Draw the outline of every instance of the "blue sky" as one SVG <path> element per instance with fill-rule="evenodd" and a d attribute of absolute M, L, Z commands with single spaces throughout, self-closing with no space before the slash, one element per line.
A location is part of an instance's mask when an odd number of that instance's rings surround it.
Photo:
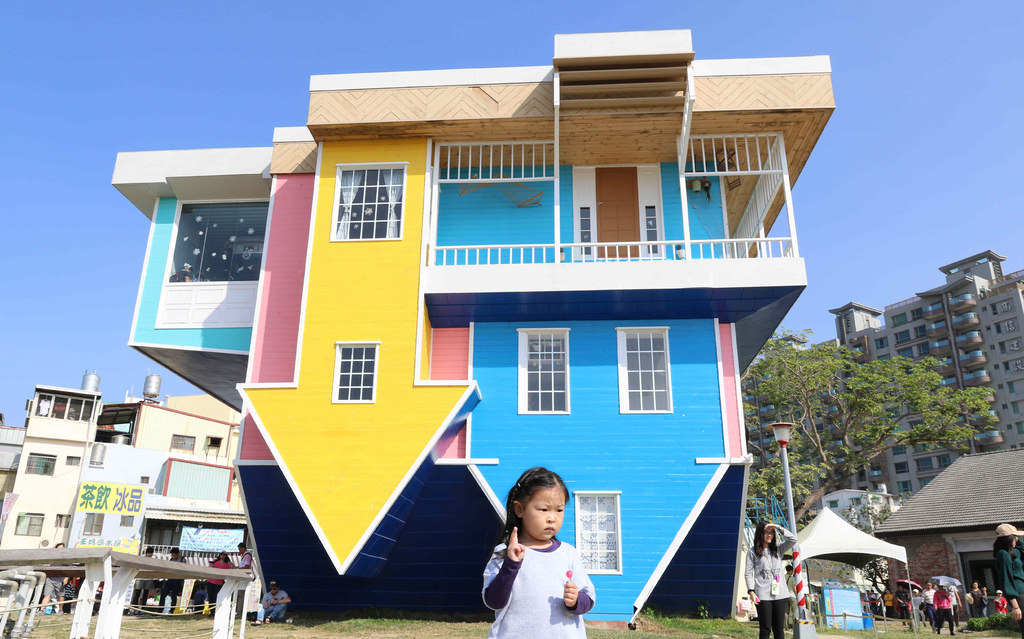
<path fill-rule="evenodd" d="M 109 184 L 117 151 L 270 145 L 273 127 L 304 124 L 310 74 L 551 64 L 554 33 L 689 28 L 699 59 L 830 54 L 837 108 L 793 192 L 800 244 L 810 284 L 785 321 L 787 328 L 812 328 L 820 340 L 835 335 L 829 309 L 854 300 L 880 308 L 940 283 L 937 266 L 989 248 L 1008 256 L 1007 272 L 1024 268 L 1024 179 L 1024 88 L 1024 3 L 1014 2 L 604 2 L 319 3 L 321 7 L 257 1 L 244 4 L 186 0 L 172 3 L 8 3 L 0 23 L 0 173 L 3 250 L 0 254 L 0 408 L 10 426 L 23 424 L 23 405 L 37 383 L 77 387 L 86 368 L 99 372 L 106 401 L 119 401 L 132 385 L 137 395 L 148 371 L 163 374 L 165 394 L 184 394 L 192 387 L 127 347 L 149 221 Z"/>

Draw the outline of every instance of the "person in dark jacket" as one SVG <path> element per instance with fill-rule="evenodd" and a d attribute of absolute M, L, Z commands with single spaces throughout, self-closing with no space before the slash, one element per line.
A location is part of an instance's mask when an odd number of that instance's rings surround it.
<path fill-rule="evenodd" d="M 1021 635 L 1024 639 L 1024 621 L 1022 621 L 1021 603 L 1024 599 L 1024 554 L 1018 538 L 1022 533 L 1011 524 L 1001 524 L 996 529 L 996 538 L 993 548 L 993 552 L 996 562 L 996 572 L 997 584 L 1001 586 L 1003 593 L 1009 604 L 1011 617 L 1020 624 Z"/>

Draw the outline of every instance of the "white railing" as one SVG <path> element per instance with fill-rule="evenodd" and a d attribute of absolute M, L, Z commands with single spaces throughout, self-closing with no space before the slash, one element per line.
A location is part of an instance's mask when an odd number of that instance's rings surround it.
<path fill-rule="evenodd" d="M 438 183 L 477 183 L 545 181 L 554 180 L 554 141 L 524 141 L 520 142 L 445 143 L 438 144 L 437 169 Z"/>
<path fill-rule="evenodd" d="M 723 136 L 692 136 L 683 159 L 691 165 L 686 172 L 686 176 L 755 175 L 762 175 L 768 173 L 782 174 L 786 167 L 782 161 L 781 136 L 776 133 L 763 134 Z"/>
<path fill-rule="evenodd" d="M 556 258 L 554 244 L 470 246 L 448 246 L 435 248 L 435 266 L 512 265 L 529 264 L 676 261 L 687 260 L 682 241 L 640 241 L 636 242 L 563 243 Z M 768 259 L 794 257 L 791 238 L 691 240 L 691 260 L 736 259 Z"/>

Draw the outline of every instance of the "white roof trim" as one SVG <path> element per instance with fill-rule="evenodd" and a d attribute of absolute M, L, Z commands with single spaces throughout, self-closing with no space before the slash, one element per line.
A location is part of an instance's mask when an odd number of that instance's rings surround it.
<path fill-rule="evenodd" d="M 556 34 L 554 38 L 554 56 L 555 60 L 640 56 L 661 55 L 685 55 L 693 53 L 691 33 L 688 29 L 569 34 Z"/>
<path fill-rule="evenodd" d="M 306 126 L 296 126 L 292 127 L 274 127 L 273 140 L 274 143 L 296 142 L 313 142 L 315 141 L 310 131 Z"/>
<path fill-rule="evenodd" d="M 720 76 L 780 75 L 789 74 L 831 73 L 830 57 L 826 55 L 813 56 L 776 58 L 722 59 L 716 60 L 695 60 L 692 64 L 693 75 L 697 77 Z"/>
<path fill-rule="evenodd" d="M 553 66 L 535 66 L 533 67 L 512 67 L 438 70 L 322 75 L 314 75 L 310 77 L 310 92 L 325 91 L 439 86 L 526 83 L 549 82 L 553 81 Z"/>

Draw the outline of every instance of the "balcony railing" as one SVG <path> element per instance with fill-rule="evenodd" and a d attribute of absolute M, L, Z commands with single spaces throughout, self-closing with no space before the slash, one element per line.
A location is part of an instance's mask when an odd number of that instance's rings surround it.
<path fill-rule="evenodd" d="M 971 386 L 976 386 L 986 384 L 990 382 L 991 378 L 987 370 L 982 369 L 978 371 L 964 375 L 964 383 Z"/>
<path fill-rule="evenodd" d="M 924 307 L 922 311 L 924 319 L 934 319 L 944 316 L 944 311 L 941 303 L 937 303 Z"/>
<path fill-rule="evenodd" d="M 561 243 L 557 260 L 554 244 L 474 246 L 454 246 L 438 247 L 435 251 L 435 265 L 440 266 L 461 266 L 617 262 L 681 261 L 687 259 L 683 245 L 675 241 L 640 241 L 634 242 Z M 768 238 L 764 239 L 728 239 L 691 241 L 692 260 L 741 259 L 765 259 L 793 257 L 792 244 L 789 238 Z"/>
<path fill-rule="evenodd" d="M 984 341 L 980 331 L 972 331 L 959 336 L 955 339 L 957 346 L 963 347 L 982 343 Z"/>
<path fill-rule="evenodd" d="M 926 331 L 927 335 L 931 336 L 935 336 L 946 333 L 947 329 L 945 321 L 941 321 L 927 326 Z"/>
<path fill-rule="evenodd" d="M 976 350 L 964 354 L 959 357 L 961 364 L 968 366 L 986 363 L 987 361 L 987 356 L 982 350 Z"/>
<path fill-rule="evenodd" d="M 975 306 L 977 305 L 977 301 L 974 295 L 970 294 L 965 294 L 950 300 L 950 309 L 956 311 Z"/>
<path fill-rule="evenodd" d="M 976 326 L 980 323 L 980 319 L 977 313 L 972 312 L 953 317 L 952 322 L 953 327 L 958 330 L 970 327 Z"/>
<path fill-rule="evenodd" d="M 930 354 L 937 355 L 948 353 L 951 351 L 950 341 L 946 339 L 931 342 L 929 346 Z"/>

